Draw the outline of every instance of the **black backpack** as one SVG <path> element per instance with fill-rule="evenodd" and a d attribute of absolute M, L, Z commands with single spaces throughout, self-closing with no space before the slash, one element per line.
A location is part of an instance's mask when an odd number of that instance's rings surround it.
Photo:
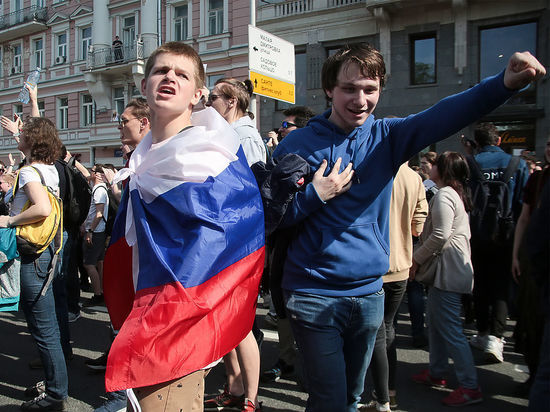
<path fill-rule="evenodd" d="M 64 203 L 64 225 L 71 229 L 78 229 L 86 219 L 88 214 L 92 196 L 92 192 L 87 180 L 75 166 L 75 159 L 71 158 L 68 162 L 60 162 L 64 167 L 66 185 Z"/>
<path fill-rule="evenodd" d="M 507 184 L 517 171 L 520 161 L 519 156 L 512 156 L 503 175 L 500 180 L 490 180 L 486 179 L 478 164 L 472 156 L 468 156 L 468 161 L 470 168 L 470 187 L 472 191 L 473 209 L 470 214 L 470 223 L 472 239 L 472 246 L 486 246 L 490 245 L 503 246 L 511 243 L 515 226 L 508 184 Z"/>
<path fill-rule="evenodd" d="M 109 201 L 108 208 L 108 217 L 106 221 L 103 215 L 103 219 L 105 222 L 105 232 L 107 236 L 111 236 L 116 216 L 118 209 L 120 203 L 114 195 L 111 189 L 103 186 L 99 186 L 107 191 Z M 92 194 L 96 191 L 97 187 Z"/>

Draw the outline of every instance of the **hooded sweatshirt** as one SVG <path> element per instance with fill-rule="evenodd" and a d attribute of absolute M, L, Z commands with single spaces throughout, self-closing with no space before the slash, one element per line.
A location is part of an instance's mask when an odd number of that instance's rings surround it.
<path fill-rule="evenodd" d="M 285 290 L 328 296 L 362 296 L 378 292 L 382 286 L 382 275 L 389 270 L 389 212 L 393 179 L 401 164 L 423 148 L 456 132 L 493 110 L 514 94 L 504 86 L 502 72 L 461 93 L 446 98 L 425 111 L 403 118 L 376 119 L 369 115 L 364 124 L 347 133 L 328 120 L 331 110 L 310 120 L 306 127 L 292 132 L 280 143 L 272 156 L 277 157 L 290 153 L 298 154 L 309 163 L 314 174 L 324 159 L 329 163 L 325 175 L 331 171 L 338 158 L 342 158 L 340 173 L 351 161 L 355 172 L 350 190 L 326 202 L 320 199 L 312 183 L 296 195 L 284 218 L 283 226 L 298 225 L 298 233 L 289 246 L 282 285 Z"/>

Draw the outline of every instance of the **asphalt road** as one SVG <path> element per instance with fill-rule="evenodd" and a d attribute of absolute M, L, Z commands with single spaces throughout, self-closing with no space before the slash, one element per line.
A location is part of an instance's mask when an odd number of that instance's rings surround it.
<path fill-rule="evenodd" d="M 86 359 L 98 357 L 106 346 L 109 339 L 108 316 L 104 307 L 91 307 L 82 309 L 82 317 L 71 325 L 71 336 L 73 343 L 74 358 L 69 365 L 69 411 L 86 412 L 92 411 L 103 402 L 104 389 L 102 373 L 90 371 L 84 364 Z M 24 400 L 23 390 L 43 378 L 42 371 L 29 369 L 28 362 L 37 357 L 35 345 L 28 333 L 23 314 L 19 313 L 0 313 L 0 327 L 2 334 L 0 341 L 0 412 L 17 411 Z M 527 374 L 521 371 L 524 363 L 522 356 L 513 352 L 512 338 L 508 337 L 505 347 L 505 362 L 501 364 L 486 364 L 481 353 L 473 351 L 477 364 L 480 384 L 484 394 L 484 403 L 469 406 L 467 411 L 497 411 L 501 412 L 526 410 L 527 401 L 520 393 L 520 383 L 527 379 Z M 435 390 L 413 383 L 410 379 L 411 375 L 427 367 L 428 353 L 426 349 L 415 349 L 410 345 L 408 312 L 403 304 L 398 320 L 398 373 L 397 380 L 399 411 L 444 411 L 450 409 L 441 405 L 440 400 L 450 390 Z M 296 380 L 281 380 L 275 383 L 266 385 L 261 384 L 259 395 L 264 411 L 304 411 L 307 397 Z M 264 328 L 265 340 L 262 346 L 262 369 L 268 369 L 277 359 L 276 332 Z M 212 394 L 222 388 L 224 380 L 224 364 L 220 364 L 208 375 L 206 383 L 206 394 Z M 263 326 L 263 317 L 267 311 L 260 307 L 258 311 L 258 323 Z M 363 400 L 368 401 L 371 388 L 368 378 Z M 456 387 L 456 380 L 450 373 L 450 387 Z M 92 295 L 83 292 L 84 302 Z M 512 328 L 511 324 L 507 333 L 511 337 Z M 467 333 L 472 334 L 473 330 L 466 328 Z"/>

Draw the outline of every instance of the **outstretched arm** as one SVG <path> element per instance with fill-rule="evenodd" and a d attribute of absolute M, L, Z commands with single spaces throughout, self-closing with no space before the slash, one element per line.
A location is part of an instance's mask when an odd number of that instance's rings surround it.
<path fill-rule="evenodd" d="M 504 84 L 508 89 L 515 90 L 519 90 L 525 87 L 530 83 L 543 77 L 547 73 L 544 67 L 531 53 L 527 52 L 517 52 L 512 55 L 509 60 L 508 65 L 505 71 L 504 80 Z"/>

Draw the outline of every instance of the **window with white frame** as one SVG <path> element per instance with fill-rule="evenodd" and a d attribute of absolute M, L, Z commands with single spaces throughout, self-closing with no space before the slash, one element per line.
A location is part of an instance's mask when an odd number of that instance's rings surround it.
<path fill-rule="evenodd" d="M 0 47 L 0 77 L 3 77 L 3 71 L 4 67 L 3 66 L 3 48 Z"/>
<path fill-rule="evenodd" d="M 136 37 L 135 22 L 135 16 L 131 16 L 123 18 L 123 25 L 122 30 L 123 36 L 122 40 L 123 42 L 123 46 L 126 47 L 133 48 Z"/>
<path fill-rule="evenodd" d="M 186 3 L 185 5 L 181 5 L 174 7 L 174 17 L 173 21 L 174 33 L 174 41 L 182 41 L 188 39 L 188 6 Z"/>
<path fill-rule="evenodd" d="M 125 108 L 125 104 L 124 89 L 123 87 L 117 87 L 113 89 L 113 98 L 114 106 L 116 113 L 120 116 L 123 112 Z"/>
<path fill-rule="evenodd" d="M 36 39 L 32 40 L 32 44 L 33 54 L 31 65 L 35 68 L 39 68 L 37 67 L 43 68 L 44 45 L 43 40 L 41 37 L 40 39 Z"/>
<path fill-rule="evenodd" d="M 225 77 L 225 75 L 223 74 L 217 74 L 215 75 L 208 75 L 207 78 L 207 87 L 210 91 L 211 90 L 214 88 L 216 81 Z"/>
<path fill-rule="evenodd" d="M 224 0 L 208 0 L 208 34 L 213 35 L 222 33 L 224 28 L 223 25 Z"/>
<path fill-rule="evenodd" d="M 45 104 L 43 100 L 40 100 L 36 103 L 38 104 L 39 116 L 41 117 L 45 117 Z"/>
<path fill-rule="evenodd" d="M 82 126 L 87 126 L 95 123 L 95 104 L 91 95 L 85 93 L 82 97 L 82 116 L 81 118 Z"/>
<path fill-rule="evenodd" d="M 57 99 L 58 115 L 57 117 L 58 129 L 62 130 L 63 129 L 68 129 L 68 98 L 66 97 L 62 97 Z"/>
<path fill-rule="evenodd" d="M 81 28 L 80 30 L 81 44 L 80 57 L 82 60 L 86 60 L 87 58 L 89 48 L 92 44 L 92 27 L 90 26 L 91 27 Z"/>
<path fill-rule="evenodd" d="M 56 35 L 56 57 L 63 59 L 63 61 L 67 61 L 67 33 L 61 33 Z"/>
<path fill-rule="evenodd" d="M 22 45 L 20 43 L 12 45 L 13 59 L 12 73 L 21 73 L 22 69 Z"/>

